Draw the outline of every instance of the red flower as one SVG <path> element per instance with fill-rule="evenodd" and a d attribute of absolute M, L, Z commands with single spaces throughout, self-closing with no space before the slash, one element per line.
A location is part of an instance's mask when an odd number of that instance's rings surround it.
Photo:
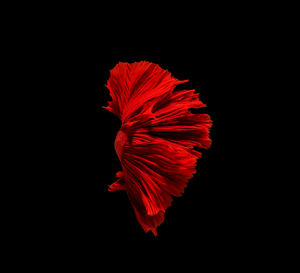
<path fill-rule="evenodd" d="M 122 125 L 116 137 L 115 148 L 122 165 L 122 171 L 117 173 L 118 180 L 108 187 L 110 191 L 122 190 L 126 191 L 133 207 L 138 221 L 146 233 L 151 230 L 157 236 L 157 228 L 164 220 L 164 213 L 171 204 L 173 196 L 181 196 L 188 182 L 196 171 L 196 160 L 201 157 L 201 152 L 194 150 L 195 146 L 206 149 L 210 147 L 209 129 L 212 123 L 208 114 L 194 114 L 189 111 L 190 108 L 199 108 L 207 106 L 199 100 L 196 90 L 174 91 L 175 86 L 188 81 L 180 81 L 175 78 L 166 70 L 153 63 L 143 61 L 134 63 L 118 63 L 110 72 L 110 77 L 107 84 L 112 100 L 106 108 L 120 118 Z"/>

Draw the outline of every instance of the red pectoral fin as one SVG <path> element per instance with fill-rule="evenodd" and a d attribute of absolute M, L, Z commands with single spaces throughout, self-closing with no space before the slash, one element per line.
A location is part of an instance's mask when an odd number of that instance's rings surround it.
<path fill-rule="evenodd" d="M 116 177 L 119 177 L 119 179 L 108 187 L 108 191 L 112 192 L 115 191 L 126 190 L 126 188 L 124 178 L 123 172 L 119 171 L 118 173 L 117 171 Z"/>

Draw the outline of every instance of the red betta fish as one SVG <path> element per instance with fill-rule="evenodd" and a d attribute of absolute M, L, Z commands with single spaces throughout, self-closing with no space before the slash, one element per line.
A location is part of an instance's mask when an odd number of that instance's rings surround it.
<path fill-rule="evenodd" d="M 207 106 L 201 102 L 194 90 L 174 91 L 176 86 L 189 80 L 181 81 L 175 78 L 166 70 L 162 69 L 159 65 L 144 61 L 132 63 L 118 63 L 110 72 L 110 77 L 106 85 L 110 92 L 112 99 L 105 108 L 120 118 L 122 124 L 115 141 L 115 149 L 121 163 L 122 170 L 116 173 L 117 181 L 109 186 L 109 191 L 125 190 L 134 209 L 137 220 L 145 232 L 151 231 L 156 236 L 158 227 L 164 220 L 165 211 L 171 204 L 173 196 L 181 196 L 188 182 L 196 172 L 197 159 L 201 157 L 201 152 L 194 150 L 195 146 L 206 149 L 212 144 L 208 134 L 212 123 L 208 114 L 194 114 L 188 110 Z"/>

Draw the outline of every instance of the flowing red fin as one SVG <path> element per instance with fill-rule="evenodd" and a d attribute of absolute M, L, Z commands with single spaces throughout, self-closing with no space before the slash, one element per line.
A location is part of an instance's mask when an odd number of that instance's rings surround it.
<path fill-rule="evenodd" d="M 172 196 L 181 196 L 188 182 L 196 172 L 197 159 L 201 157 L 201 152 L 194 149 L 195 146 L 205 149 L 209 148 L 211 144 L 209 133 L 212 122 L 208 114 L 193 114 L 189 109 L 206 107 L 206 105 L 200 101 L 197 93 L 193 90 L 174 91 L 175 86 L 185 82 L 172 77 L 168 71 L 161 68 L 156 64 L 144 61 L 134 63 L 119 63 L 110 72 L 110 77 L 107 84 L 112 99 L 106 108 L 121 119 L 122 126 L 116 138 L 115 147 L 122 166 L 122 172 L 119 179 L 109 187 L 110 191 L 119 190 L 126 190 L 138 221 L 145 232 L 150 231 L 157 236 L 157 228 L 164 220 L 164 214 L 166 210 L 172 203 Z"/>

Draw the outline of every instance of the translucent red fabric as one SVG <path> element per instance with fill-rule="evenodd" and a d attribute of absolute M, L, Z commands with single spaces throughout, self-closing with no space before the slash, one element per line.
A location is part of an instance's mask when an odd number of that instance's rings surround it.
<path fill-rule="evenodd" d="M 171 204 L 173 196 L 181 196 L 188 182 L 196 172 L 197 159 L 201 157 L 201 152 L 194 150 L 195 146 L 206 149 L 210 147 L 211 143 L 209 136 L 209 130 L 212 124 L 209 114 L 194 114 L 188 109 L 205 107 L 206 105 L 201 102 L 194 90 L 174 91 L 175 86 L 188 81 L 180 81 L 175 78 L 166 70 L 162 69 L 159 65 L 144 61 L 132 63 L 118 63 L 110 72 L 110 77 L 107 84 L 112 99 L 105 108 L 120 118 L 122 125 L 116 137 L 115 144 L 115 149 L 121 162 L 122 170 L 117 173 L 117 181 L 108 187 L 110 191 L 125 190 L 134 209 L 136 217 L 145 232 L 151 231 L 157 236 L 157 228 L 164 220 L 165 211 Z"/>

